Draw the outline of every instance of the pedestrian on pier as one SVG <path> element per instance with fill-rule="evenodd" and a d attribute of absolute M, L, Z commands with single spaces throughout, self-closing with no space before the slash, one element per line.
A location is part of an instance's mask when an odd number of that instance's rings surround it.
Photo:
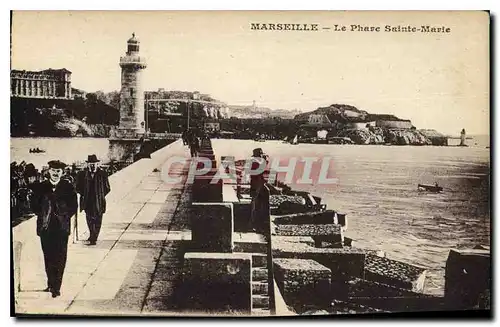
<path fill-rule="evenodd" d="M 188 140 L 189 132 L 188 130 L 184 130 L 182 133 L 183 146 L 184 145 L 188 145 Z"/>
<path fill-rule="evenodd" d="M 249 224 L 249 228 L 255 231 L 260 231 L 264 226 L 264 221 L 260 220 L 262 205 L 262 200 L 267 196 L 269 196 L 267 189 L 264 187 L 267 183 L 266 176 L 268 174 L 267 167 L 269 160 L 268 156 L 264 154 L 262 148 L 257 148 L 253 150 L 253 154 L 251 160 L 251 171 L 257 171 L 262 165 L 266 166 L 260 174 L 252 174 L 250 177 L 250 185 L 251 207 L 251 212 Z"/>
<path fill-rule="evenodd" d="M 67 258 L 67 248 L 70 231 L 70 219 L 77 211 L 78 206 L 76 192 L 73 185 L 67 181 L 61 178 L 66 165 L 58 160 L 53 160 L 48 163 L 49 167 L 49 178 L 39 184 L 33 197 L 33 210 L 37 216 L 37 235 L 40 237 L 42 250 L 44 255 L 45 270 L 47 277 L 47 287 L 44 291 L 50 292 L 54 298 L 60 295 L 60 291 Z"/>
<path fill-rule="evenodd" d="M 194 133 L 195 132 L 191 133 L 189 140 L 189 145 L 191 156 L 192 157 L 196 157 L 200 149 L 200 140 L 198 136 Z"/>
<path fill-rule="evenodd" d="M 89 166 L 78 174 L 76 187 L 77 191 L 80 195 L 80 211 L 85 211 L 87 223 L 90 235 L 87 241 L 89 245 L 95 245 L 99 235 L 102 223 L 103 215 L 106 210 L 106 202 L 105 197 L 110 191 L 110 185 L 107 173 L 98 166 L 100 161 L 95 154 L 88 155 L 87 166 Z"/>

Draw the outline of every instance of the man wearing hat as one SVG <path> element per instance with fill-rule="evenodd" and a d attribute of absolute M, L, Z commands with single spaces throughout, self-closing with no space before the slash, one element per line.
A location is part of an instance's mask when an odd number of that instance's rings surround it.
<path fill-rule="evenodd" d="M 40 183 L 37 188 L 33 198 L 33 210 L 37 217 L 37 235 L 40 237 L 42 250 L 44 255 L 45 269 L 47 277 L 47 287 L 44 291 L 50 291 L 53 297 L 59 296 L 67 257 L 67 247 L 70 230 L 70 219 L 77 211 L 77 197 L 73 185 L 66 181 L 61 179 L 62 173 L 66 165 L 58 160 L 53 160 L 48 163 L 49 167 L 49 178 Z"/>
<path fill-rule="evenodd" d="M 105 197 L 110 191 L 110 186 L 107 173 L 99 167 L 99 161 L 94 153 L 93 154 L 88 156 L 87 164 L 88 166 L 85 170 L 81 171 L 77 177 L 77 191 L 80 195 L 80 210 L 85 212 L 90 236 L 88 239 L 89 245 L 95 245 L 101 228 L 103 215 L 106 210 L 106 202 Z"/>
<path fill-rule="evenodd" d="M 259 210 L 258 205 L 258 197 L 264 197 L 266 192 L 269 192 L 263 187 L 266 183 L 266 172 L 268 175 L 267 167 L 268 161 L 268 157 L 263 152 L 262 148 L 253 149 L 253 153 L 251 161 L 251 170 L 256 172 L 259 168 L 266 167 L 261 173 L 257 174 L 252 174 L 250 177 L 250 184 L 251 206 L 251 214 L 249 223 L 249 227 L 253 230 L 256 231 L 260 230 L 263 226 L 263 222 L 259 221 L 257 211 Z"/>

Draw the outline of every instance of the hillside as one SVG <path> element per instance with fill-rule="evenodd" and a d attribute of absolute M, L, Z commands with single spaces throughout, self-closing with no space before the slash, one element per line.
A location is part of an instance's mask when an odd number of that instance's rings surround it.
<path fill-rule="evenodd" d="M 11 97 L 11 136 L 71 136 L 75 134 L 79 134 L 91 136 L 107 136 L 96 133 L 89 133 L 89 131 L 103 129 L 101 128 L 93 128 L 92 125 L 117 125 L 119 121 L 119 113 L 117 109 L 99 100 L 90 93 L 84 98 L 77 98 L 73 100 L 57 99 L 32 99 Z"/>
<path fill-rule="evenodd" d="M 367 122 L 379 120 L 389 120 L 402 121 L 405 119 L 401 119 L 393 115 L 381 114 L 373 114 L 366 112 L 368 111 L 361 110 L 353 106 L 344 104 L 333 104 L 327 107 L 320 107 L 313 111 L 299 114 L 294 117 L 295 120 L 306 122 L 308 121 L 311 115 L 326 115 L 329 119 L 332 122 L 336 121 L 341 123 L 354 122 Z"/>

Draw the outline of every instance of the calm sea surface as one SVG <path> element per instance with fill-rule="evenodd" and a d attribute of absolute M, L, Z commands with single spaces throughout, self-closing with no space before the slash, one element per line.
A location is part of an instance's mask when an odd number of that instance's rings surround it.
<path fill-rule="evenodd" d="M 426 291 L 435 294 L 442 294 L 444 285 L 444 268 L 450 247 L 468 247 L 480 244 L 490 245 L 489 181 L 490 157 L 488 138 L 478 138 L 466 141 L 471 147 L 440 147 L 382 146 L 287 144 L 275 141 L 257 142 L 246 140 L 213 140 L 216 156 L 233 155 L 237 160 L 248 158 L 253 148 L 260 147 L 270 156 L 315 156 L 321 154 L 333 157 L 336 176 L 339 180 L 337 184 L 327 188 L 321 188 L 303 185 L 299 187 L 321 197 L 328 207 L 346 213 L 350 222 L 346 236 L 354 239 L 353 246 L 386 251 L 387 257 L 422 266 L 430 270 Z M 11 161 L 33 162 L 38 169 L 52 159 L 59 159 L 67 163 L 86 160 L 88 154 L 95 154 L 102 160 L 107 160 L 108 140 L 99 138 L 11 138 Z M 417 183 L 435 183 L 444 187 L 444 193 L 434 194 L 417 191 Z M 28 149 L 38 147 L 48 152 L 41 154 L 30 154 Z"/>
<path fill-rule="evenodd" d="M 47 165 L 48 161 L 56 159 L 63 161 L 67 164 L 71 164 L 76 161 L 85 161 L 90 154 L 96 154 L 101 161 L 107 161 L 108 157 L 108 140 L 104 138 L 11 138 L 10 151 L 11 149 L 11 157 L 10 162 L 15 161 L 19 163 L 24 160 L 28 163 L 33 163 L 40 170 L 42 166 Z M 29 153 L 29 148 L 37 148 L 47 151 L 44 153 Z"/>

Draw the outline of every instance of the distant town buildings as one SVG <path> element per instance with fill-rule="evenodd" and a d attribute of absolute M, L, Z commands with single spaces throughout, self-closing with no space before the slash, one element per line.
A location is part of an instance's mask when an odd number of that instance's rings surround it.
<path fill-rule="evenodd" d="M 71 71 L 64 68 L 60 69 L 48 69 L 40 71 L 12 70 L 10 75 L 11 79 L 11 96 L 15 97 L 36 98 L 47 98 L 68 99 L 72 99 L 71 76 Z"/>

